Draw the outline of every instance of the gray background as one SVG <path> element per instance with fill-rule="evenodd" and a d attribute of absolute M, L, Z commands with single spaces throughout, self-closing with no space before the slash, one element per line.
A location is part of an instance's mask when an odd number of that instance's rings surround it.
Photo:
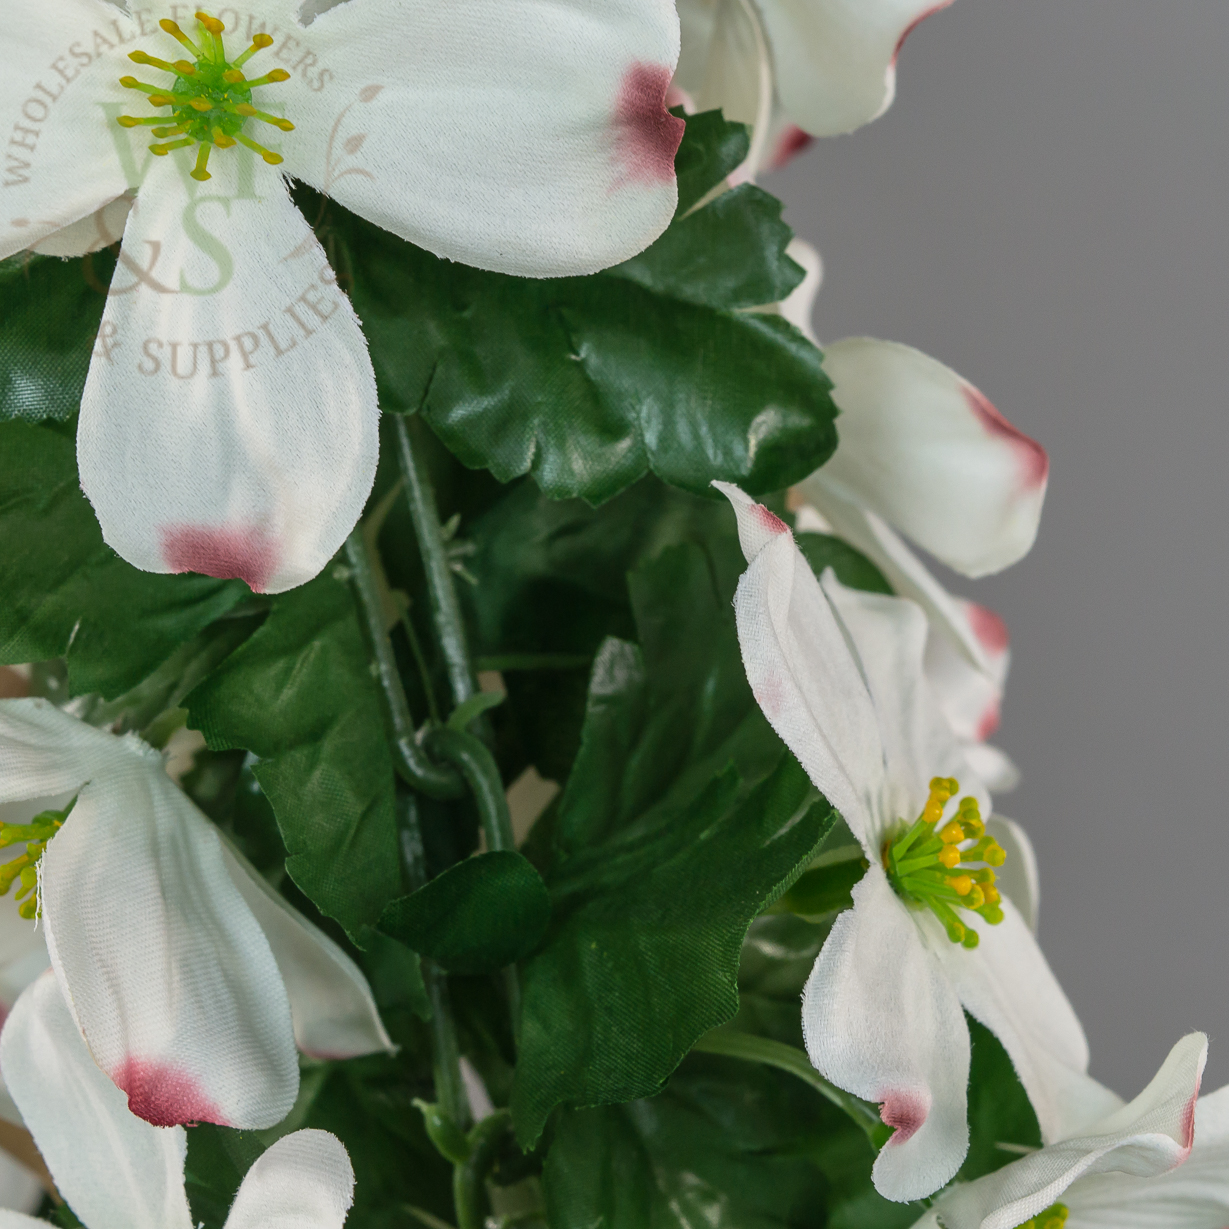
<path fill-rule="evenodd" d="M 1213 1038 L 1205 1090 L 1229 1081 L 1227 740 L 1229 726 L 1228 415 L 1229 320 L 1229 4 L 1222 0 L 959 0 L 915 30 L 901 57 L 897 102 L 886 116 L 850 137 L 821 142 L 762 185 L 783 198 L 794 230 L 820 247 L 827 268 L 815 318 L 821 339 L 863 333 L 910 343 L 955 367 L 1051 452 L 1051 481 L 1038 544 L 1025 560 L 1001 576 L 953 586 L 1002 612 L 1012 632 L 1014 659 L 999 743 L 1020 763 L 1025 782 L 997 808 L 1029 826 L 1042 866 L 1042 944 L 1089 1032 L 1095 1074 L 1128 1097 L 1140 1089 L 1182 1032 L 1198 1026 Z"/>

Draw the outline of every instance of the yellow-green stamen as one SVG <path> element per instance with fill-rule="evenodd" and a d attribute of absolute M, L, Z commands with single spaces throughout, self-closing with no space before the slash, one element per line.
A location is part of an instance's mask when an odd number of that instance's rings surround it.
<path fill-rule="evenodd" d="M 1069 1216 L 1069 1210 L 1066 1205 L 1056 1202 L 1021 1225 L 1016 1229 L 1063 1229 Z"/>
<path fill-rule="evenodd" d="M 144 83 L 128 75 L 119 80 L 124 87 L 147 93 L 152 107 L 172 107 L 172 115 L 143 118 L 122 115 L 117 121 L 126 128 L 162 123 L 152 133 L 159 138 L 183 134 L 180 140 L 150 144 L 152 153 L 162 157 L 172 150 L 196 144 L 201 145 L 192 177 L 202 182 L 212 177 L 206 168 L 212 148 L 226 149 L 240 143 L 254 150 L 271 166 L 283 162 L 282 157 L 245 136 L 242 131 L 249 119 L 256 119 L 289 133 L 295 126 L 288 120 L 257 109 L 252 102 L 252 89 L 288 80 L 291 74 L 280 67 L 249 81 L 241 69 L 254 54 L 274 44 L 271 35 L 255 34 L 251 46 L 230 62 L 226 57 L 223 23 L 205 12 L 195 13 L 200 29 L 199 46 L 173 21 L 164 18 L 159 25 L 193 55 L 194 61 L 161 59 L 139 50 L 130 53 L 129 59 L 175 75 L 172 85 L 159 87 Z"/>
<path fill-rule="evenodd" d="M 62 811 L 48 810 L 37 815 L 27 824 L 0 823 L 0 848 L 24 842 L 26 847 L 24 853 L 0 865 L 0 895 L 7 895 L 14 882 L 19 880 L 21 886 L 15 898 L 22 902 L 17 909 L 21 917 L 30 920 L 38 916 L 39 908 L 37 892 L 38 865 L 51 838 L 59 831 L 76 802 L 75 797 Z"/>
<path fill-rule="evenodd" d="M 908 902 L 928 908 L 943 925 L 950 940 L 971 949 L 979 945 L 979 933 L 959 918 L 956 909 L 975 912 L 992 926 L 1004 920 L 993 868 L 1002 866 L 1007 855 L 994 839 L 986 835 L 977 799 L 966 795 L 952 818 L 944 822 L 945 805 L 958 793 L 959 783 L 953 778 L 934 778 L 930 783 L 929 796 L 920 816 L 912 825 L 885 841 L 882 852 L 883 865 L 897 893 Z M 1036 1229 L 1051 1229 L 1039 1221 Z"/>

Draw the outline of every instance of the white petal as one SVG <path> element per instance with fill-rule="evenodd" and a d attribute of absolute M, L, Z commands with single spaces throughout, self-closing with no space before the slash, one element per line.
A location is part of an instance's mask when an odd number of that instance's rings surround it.
<path fill-rule="evenodd" d="M 158 1125 L 206 1121 L 259 1129 L 279 1122 L 293 1105 L 299 1082 L 287 995 L 267 940 L 227 873 L 216 832 L 166 776 L 160 755 L 130 736 L 114 741 L 113 761 L 86 785 L 65 825 L 49 844 L 42 864 L 41 891 L 48 949 L 60 984 L 98 1064 L 128 1094 L 131 1110 Z"/>
<path fill-rule="evenodd" d="M 39 254 L 70 258 L 96 252 L 121 240 L 128 215 L 135 201 L 135 194 L 123 194 L 90 215 L 52 234 L 32 247 Z"/>
<path fill-rule="evenodd" d="M 133 565 L 152 572 L 192 571 L 243 579 L 257 591 L 279 592 L 310 580 L 337 551 L 359 516 L 374 478 L 378 452 L 378 410 L 372 370 L 358 321 L 304 218 L 289 200 L 284 180 L 242 148 L 215 152 L 209 189 L 197 190 L 173 155 L 156 161 L 125 229 L 122 263 L 113 282 L 83 399 L 78 431 L 78 458 L 82 485 L 99 518 L 106 542 Z"/>
<path fill-rule="evenodd" d="M 41 1228 L 46 1222 L 19 1216 L 23 1212 L 33 1212 L 39 1207 L 46 1193 L 42 1183 L 36 1175 L 5 1152 L 0 1152 L 0 1216 L 19 1218 L 23 1225 L 32 1224 Z M 0 1229 L 10 1222 L 0 1218 Z"/>
<path fill-rule="evenodd" d="M 1002 750 L 987 743 L 965 743 L 964 748 L 965 758 L 975 776 L 982 781 L 990 792 L 996 795 L 1014 790 L 1020 784 L 1021 774 L 1017 766 Z"/>
<path fill-rule="evenodd" d="M 768 126 L 768 135 L 765 143 L 762 167 L 768 170 L 779 170 L 813 143 L 814 138 L 792 120 L 776 96 Z"/>
<path fill-rule="evenodd" d="M 911 347 L 867 338 L 849 338 L 826 346 L 823 366 L 835 385 L 833 396 L 840 409 L 840 445 L 832 459 L 805 484 L 833 485 L 880 516 L 952 568 L 974 578 L 1001 570 L 1025 555 L 1035 539 L 1047 482 L 1048 460 L 1042 447 L 1012 426 L 980 392 L 948 368 Z"/>
<path fill-rule="evenodd" d="M 996 872 L 996 885 L 1001 893 L 1010 899 L 1032 932 L 1036 934 L 1040 897 L 1039 878 L 1037 860 L 1031 841 L 1026 832 L 1017 822 L 995 813 L 986 820 L 986 830 L 1006 852 L 1006 861 Z"/>
<path fill-rule="evenodd" d="M 158 1128 L 130 1114 L 123 1095 L 96 1066 L 78 1032 L 53 977 L 46 974 L 21 996 L 0 1037 L 0 1067 L 62 1195 L 88 1229 L 190 1229 L 191 1219 L 183 1185 L 186 1136 L 182 1127 Z"/>
<path fill-rule="evenodd" d="M 130 187 L 119 152 L 129 138 L 112 119 L 134 95 L 118 85 L 120 76 L 133 69 L 119 48 L 135 36 L 134 25 L 116 8 L 100 0 L 42 0 L 38 3 L 5 4 L 3 42 L 0 46 L 0 122 L 6 137 L 0 161 L 0 187 L 4 195 L 4 210 L 0 217 L 0 259 L 39 244 L 50 235 L 90 215 Z"/>
<path fill-rule="evenodd" d="M 1190 1153 L 1195 1121 L 1195 1106 L 1206 1055 L 1206 1037 L 1197 1033 L 1188 1035 L 1174 1047 L 1154 1079 L 1135 1100 L 1090 1127 L 1085 1134 L 1050 1145 L 968 1185 L 956 1188 L 937 1204 L 945 1229 L 1013 1229 L 1060 1198 L 1067 1202 L 1068 1186 L 1073 1206 L 1080 1189 L 1071 1185 L 1085 1175 L 1112 1172 L 1148 1177 L 1162 1174 L 1182 1163 Z M 1079 1229 L 1073 1216 L 1071 1229 Z"/>
<path fill-rule="evenodd" d="M 301 1051 L 320 1059 L 339 1059 L 395 1049 L 382 1024 L 367 981 L 359 968 L 333 940 L 305 919 L 223 840 L 222 854 L 229 876 L 264 932 L 276 960 L 289 997 L 296 1042 Z"/>
<path fill-rule="evenodd" d="M 0 701 L 0 804 L 36 799 L 40 802 L 66 795 L 66 802 L 98 771 L 103 770 L 113 762 L 116 742 L 114 737 L 66 714 L 44 699 L 30 697 Z M 26 819 L 45 807 L 25 808 Z"/>
<path fill-rule="evenodd" d="M 734 603 L 746 675 L 761 709 L 815 783 L 869 849 L 876 843 L 876 804 L 884 792 L 884 765 L 875 713 L 862 676 L 824 594 L 783 521 L 730 484 L 714 483 L 730 499 L 737 517 L 740 541 L 751 566 L 740 580 Z"/>
<path fill-rule="evenodd" d="M 951 4 L 949 0 L 860 0 L 853 5 L 847 0 L 760 0 L 776 68 L 778 89 L 786 111 L 806 131 L 817 136 L 844 134 L 877 117 L 890 105 L 894 95 L 896 58 L 907 35 L 924 17 Z"/>
<path fill-rule="evenodd" d="M 1112 1093 L 1091 1101 L 1090 1089 L 1101 1089 L 1087 1078 L 1088 1048 L 1082 1027 L 1027 925 L 1010 899 L 1003 899 L 1004 920 L 997 926 L 975 921 L 981 944 L 971 951 L 952 943 L 938 946 L 939 957 L 966 1010 L 995 1033 L 1007 1051 L 1037 1115 L 1043 1140 L 1047 1142 L 1073 1134 L 1104 1114 L 1118 1102 Z"/>
<path fill-rule="evenodd" d="M 341 1229 L 353 1200 L 354 1174 L 346 1149 L 336 1137 L 323 1130 L 299 1130 L 281 1138 L 259 1157 L 244 1177 L 223 1229 Z"/>
<path fill-rule="evenodd" d="M 301 88 L 286 94 L 286 113 L 299 127 L 284 145 L 288 170 L 368 219 L 433 253 L 479 267 L 528 276 L 583 275 L 619 262 L 648 246 L 667 226 L 678 203 L 673 161 L 684 124 L 665 110 L 665 98 L 678 56 L 678 23 L 671 0 L 361 0 L 323 12 L 301 35 L 295 53 L 314 56 L 320 89 Z"/>
<path fill-rule="evenodd" d="M 726 119 L 751 126 L 751 147 L 742 168 L 731 178 L 739 181 L 752 178 L 764 159 L 764 145 L 768 137 L 773 103 L 773 90 L 771 66 L 759 14 L 751 0 L 720 0 L 710 3 L 685 2 L 679 6 L 686 60 L 681 53 L 673 84 L 689 94 L 694 111 L 722 110 Z"/>
<path fill-rule="evenodd" d="M 813 344 L 818 344 L 812 322 L 815 301 L 822 282 L 823 272 L 822 260 L 817 249 L 805 240 L 795 237 L 789 243 L 786 250 L 788 256 L 803 267 L 805 275 L 803 280 L 779 306 L 780 314 L 803 333 Z"/>
<path fill-rule="evenodd" d="M 960 1003 L 941 966 L 924 942 L 912 915 L 894 893 L 877 861 L 853 891 L 854 906 L 838 917 L 807 982 L 803 1003 L 803 1027 L 808 1052 L 815 1067 L 839 1087 L 881 1105 L 881 1118 L 898 1129 L 879 1154 L 873 1169 L 874 1186 L 886 1198 L 902 1201 L 925 1197 L 953 1178 L 964 1158 L 968 1144 L 966 1093 L 970 1055 L 969 1035 Z"/>
<path fill-rule="evenodd" d="M 1003 691 L 1010 662 L 1010 651 L 1006 625 L 1000 617 L 983 606 L 958 598 L 952 598 L 953 613 L 964 622 L 966 632 L 959 640 L 947 634 L 945 628 L 936 627 L 926 646 L 926 673 L 952 728 L 958 737 L 967 741 L 985 741 L 998 728 Z M 960 646 L 974 639 L 981 648 L 981 665 L 975 665 Z"/>

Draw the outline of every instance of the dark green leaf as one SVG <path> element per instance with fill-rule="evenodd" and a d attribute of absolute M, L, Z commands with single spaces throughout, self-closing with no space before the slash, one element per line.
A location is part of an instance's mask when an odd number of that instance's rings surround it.
<path fill-rule="evenodd" d="M 719 110 L 684 116 L 687 125 L 685 138 L 678 151 L 675 162 L 676 176 L 678 184 L 678 215 L 685 214 L 714 186 L 734 171 L 746 159 L 750 145 L 749 129 L 747 125 L 726 121 Z"/>
<path fill-rule="evenodd" d="M 496 851 L 474 856 L 456 864 L 412 894 L 393 901 L 381 913 L 380 929 L 455 973 L 479 973 L 495 971 L 522 958 L 535 948 L 547 925 L 552 903 L 540 875 L 521 854 L 511 851 Z"/>
<path fill-rule="evenodd" d="M 68 261 L 25 253 L 0 262 L 0 412 L 0 420 L 70 420 L 78 411 L 116 258 L 110 251 L 83 258 Z M 99 343 L 100 361 L 107 362 L 108 338 Z"/>
<path fill-rule="evenodd" d="M 958 1176 L 960 1180 L 971 1181 L 1018 1158 L 1022 1149 L 1037 1149 L 1043 1144 L 1034 1110 L 1006 1052 L 992 1032 L 966 1015 L 972 1043 L 969 1090 L 970 1148 Z"/>
<path fill-rule="evenodd" d="M 864 857 L 856 856 L 813 868 L 801 875 L 777 903 L 777 908 L 810 918 L 817 918 L 852 907 L 852 889 L 864 876 L 868 863 Z"/>
<path fill-rule="evenodd" d="M 79 488 L 73 442 L 57 430 L 21 423 L 0 423 L 0 531 L 5 545 L 0 557 L 0 662 L 26 662 L 67 656 L 71 693 L 98 692 L 109 699 L 128 691 L 147 677 L 176 650 L 251 594 L 243 583 L 192 575 L 155 575 L 132 568 L 105 545 L 92 510 Z"/>
<path fill-rule="evenodd" d="M 386 902 L 402 890 L 394 809 L 394 778 L 378 693 L 350 591 L 332 566 L 312 583 L 278 596 L 263 627 L 186 698 L 192 724 L 203 732 L 212 749 L 244 748 L 261 758 L 253 773 L 272 805 L 288 853 L 287 872 L 324 915 L 337 919 L 357 942 L 365 924 L 374 924 Z"/>
<path fill-rule="evenodd" d="M 783 299 L 801 280 L 801 270 L 784 254 L 791 233 L 780 218 L 780 203 L 754 186 L 743 185 L 678 218 L 653 246 L 624 264 L 587 278 L 525 279 L 490 273 L 438 259 L 330 205 L 326 229 L 369 338 L 383 403 L 389 409 L 420 413 L 458 458 L 505 481 L 528 472 L 551 497 L 581 496 L 597 504 L 651 471 L 677 486 L 707 495 L 713 478 L 735 480 L 755 494 L 782 488 L 815 470 L 835 448 L 834 409 L 818 351 L 778 314 L 747 311 Z M 688 198 L 701 195 L 721 180 L 745 137 L 742 128 L 709 116 L 691 118 L 679 156 Z"/>
<path fill-rule="evenodd" d="M 823 533 L 804 532 L 796 534 L 797 545 L 818 578 L 828 567 L 833 568 L 839 581 L 848 587 L 891 595 L 893 590 L 877 566 L 860 552 L 839 538 Z"/>

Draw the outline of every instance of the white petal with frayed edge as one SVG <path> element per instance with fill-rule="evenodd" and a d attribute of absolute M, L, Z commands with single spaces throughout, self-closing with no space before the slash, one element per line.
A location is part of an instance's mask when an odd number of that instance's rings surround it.
<path fill-rule="evenodd" d="M 750 565 L 739 582 L 734 605 L 744 665 L 754 696 L 771 724 L 799 760 L 808 775 L 865 844 L 875 842 L 875 805 L 884 785 L 884 765 L 875 713 L 865 684 L 822 589 L 783 522 L 736 487 L 714 481 L 735 509 L 741 546 Z"/>
<path fill-rule="evenodd" d="M 673 161 L 684 123 L 666 111 L 665 98 L 678 56 L 678 19 L 669 0 L 388 0 L 341 4 L 317 17 L 297 38 L 319 66 L 323 88 L 286 95 L 286 113 L 299 127 L 284 145 L 287 170 L 384 228 L 445 258 L 507 273 L 539 277 L 590 273 L 627 259 L 650 244 L 668 225 L 678 201 Z"/>
<path fill-rule="evenodd" d="M 306 221 L 290 201 L 284 179 L 243 149 L 227 149 L 214 158 L 210 190 L 198 190 L 173 155 L 156 161 L 127 224 L 120 267 L 113 282 L 83 397 L 77 440 L 81 481 L 109 545 L 133 565 L 152 572 L 196 572 L 243 579 L 256 591 L 277 593 L 313 578 L 339 548 L 360 515 L 374 478 L 378 454 L 378 411 L 374 378 L 360 326 Z"/>
<path fill-rule="evenodd" d="M 840 445 L 831 460 L 802 486 L 832 485 L 879 515 L 953 569 L 973 578 L 996 572 L 1023 558 L 1035 539 L 1047 483 L 1048 459 L 1042 447 L 1015 428 L 979 391 L 943 364 L 908 346 L 866 338 L 848 338 L 825 347 L 823 367 L 834 383 L 833 397 L 840 410 Z"/>
<path fill-rule="evenodd" d="M 847 133 L 882 114 L 894 99 L 896 58 L 907 35 L 923 18 L 947 6 L 952 0 L 845 0 L 759 0 L 770 42 L 777 75 L 777 88 L 786 112 L 807 132 L 818 137 Z"/>
<path fill-rule="evenodd" d="M 0 221 L 0 259 L 36 245 L 53 234 L 90 215 L 130 187 L 118 150 L 128 135 L 108 119 L 108 109 L 116 114 L 133 95 L 119 86 L 119 77 L 132 67 L 119 50 L 121 36 L 131 37 L 132 27 L 121 11 L 103 0 L 44 0 L 4 5 L 4 39 L 0 49 L 0 117 L 6 137 L 0 169 L 5 208 Z"/>
<path fill-rule="evenodd" d="M 395 1049 L 383 1026 L 366 979 L 359 968 L 334 941 L 300 915 L 222 838 L 222 858 L 233 882 L 260 925 L 271 948 L 287 990 L 298 1049 L 319 1059 L 340 1059 Z"/>
<path fill-rule="evenodd" d="M 117 740 L 111 735 L 67 715 L 42 697 L 0 700 L 0 803 L 37 801 L 40 805 L 23 807 L 23 818 L 28 822 L 47 800 L 64 798 L 64 806 L 95 773 L 105 771 L 113 762 Z"/>
<path fill-rule="evenodd" d="M 1095 1174 L 1079 1180 L 1063 1198 L 1071 1212 L 1071 1229 L 1218 1229 L 1229 1222 L 1229 1086 L 1200 1098 L 1195 1108 L 1195 1143 L 1189 1157 L 1180 1167 L 1158 1177 L 1143 1178 L 1122 1174 Z"/>
<path fill-rule="evenodd" d="M 972 923 L 980 936 L 979 946 L 971 951 L 951 942 L 938 947 L 939 957 L 966 1010 L 997 1035 L 1009 1056 L 1035 1110 L 1045 1143 L 1065 1137 L 1105 1113 L 1112 1103 L 1101 1102 L 1090 1115 L 1086 1095 L 1088 1049 L 1083 1029 L 1028 926 L 1010 899 L 1002 900 L 1003 921 L 996 926 L 979 919 Z"/>
<path fill-rule="evenodd" d="M 324 1130 L 298 1130 L 279 1139 L 257 1159 L 244 1177 L 223 1229 L 341 1229 L 353 1200 L 354 1175 L 346 1149 L 336 1137 Z"/>
<path fill-rule="evenodd" d="M 1031 931 L 1036 934 L 1040 899 L 1038 864 L 1032 843 L 1024 829 L 1017 822 L 997 814 L 993 814 L 986 819 L 986 830 L 1005 851 L 1006 859 L 1002 867 L 996 869 L 996 887 L 1011 900 Z"/>
<path fill-rule="evenodd" d="M 41 895 L 48 950 L 64 994 L 99 1066 L 127 1093 L 132 1111 L 158 1125 L 206 1121 L 255 1129 L 278 1123 L 293 1105 L 299 1083 L 288 998 L 267 940 L 226 870 L 216 832 L 164 773 L 161 756 L 131 735 L 113 741 L 112 761 L 82 789 L 69 819 L 49 844 L 41 866 Z"/>
<path fill-rule="evenodd" d="M 954 1176 L 967 1152 L 966 1090 L 970 1058 L 969 1034 L 959 1000 L 940 963 L 926 947 L 914 919 L 895 893 L 875 860 L 853 891 L 854 907 L 837 917 L 804 990 L 802 1021 L 807 1050 L 816 1069 L 839 1087 L 880 1105 L 882 1121 L 897 1128 L 875 1162 L 872 1179 L 878 1192 L 891 1200 L 906 1201 L 930 1195 Z"/>
<path fill-rule="evenodd" d="M 1155 1077 L 1135 1100 L 1091 1126 L 1085 1134 L 1052 1144 L 948 1194 L 935 1207 L 945 1229 L 1013 1229 L 1061 1198 L 1072 1184 L 1082 1176 L 1113 1171 L 1147 1178 L 1165 1173 L 1184 1162 L 1191 1150 L 1195 1126 L 1195 1107 L 1207 1050 L 1206 1037 L 1194 1032 L 1176 1044 Z"/>
<path fill-rule="evenodd" d="M 54 978 L 48 973 L 23 993 L 0 1036 L 0 1068 L 61 1194 L 88 1229 L 191 1229 L 191 1218 L 183 1184 L 186 1136 L 182 1127 L 158 1128 L 130 1114 L 123 1095 L 95 1064 L 79 1034 Z"/>

